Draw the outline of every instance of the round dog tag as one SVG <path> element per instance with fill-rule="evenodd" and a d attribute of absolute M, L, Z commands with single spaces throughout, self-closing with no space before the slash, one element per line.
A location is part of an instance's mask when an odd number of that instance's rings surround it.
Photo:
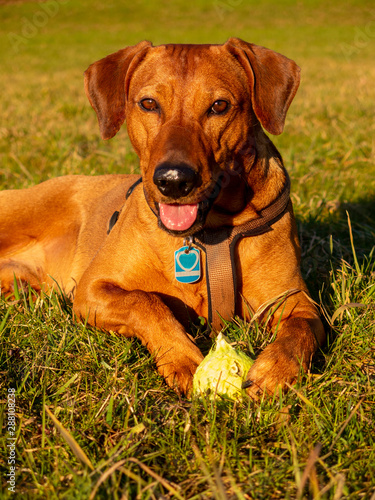
<path fill-rule="evenodd" d="M 200 249 L 184 246 L 179 249 L 175 251 L 175 276 L 176 280 L 182 283 L 193 283 L 199 280 L 201 276 L 200 253 Z"/>

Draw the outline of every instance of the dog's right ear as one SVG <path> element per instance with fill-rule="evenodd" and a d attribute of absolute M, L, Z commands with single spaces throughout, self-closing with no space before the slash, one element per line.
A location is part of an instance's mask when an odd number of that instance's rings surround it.
<path fill-rule="evenodd" d="M 134 46 L 128 47 L 106 57 L 90 65 L 84 75 L 85 91 L 90 103 L 97 115 L 101 135 L 103 139 L 110 139 L 118 132 L 125 119 L 126 97 L 125 80 L 132 69 L 134 69 L 145 56 L 147 51 L 152 45 L 147 41 L 143 41 Z"/>

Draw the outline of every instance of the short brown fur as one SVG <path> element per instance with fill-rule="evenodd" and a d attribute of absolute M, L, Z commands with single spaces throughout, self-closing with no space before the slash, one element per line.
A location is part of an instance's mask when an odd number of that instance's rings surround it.
<path fill-rule="evenodd" d="M 126 118 L 129 136 L 140 160 L 143 181 L 125 202 L 125 194 L 138 176 L 114 175 L 94 177 L 70 176 L 53 179 L 26 190 L 4 191 L 0 193 L 0 282 L 3 295 L 13 294 L 14 275 L 22 282 L 28 282 L 37 290 L 58 284 L 64 292 L 73 298 L 75 315 L 100 328 L 139 338 L 155 357 L 159 371 L 170 385 L 185 393 L 190 391 L 194 371 L 204 357 L 187 330 L 189 320 L 209 315 L 205 275 L 195 284 L 181 284 L 174 279 L 173 252 L 182 246 L 183 238 L 205 228 L 236 226 L 256 217 L 258 212 L 276 200 L 286 181 L 286 174 L 280 155 L 262 128 L 274 135 L 282 132 L 287 111 L 299 85 L 299 68 L 294 62 L 270 50 L 234 38 L 222 45 L 170 45 L 153 47 L 148 41 L 126 48 L 91 65 L 85 73 L 85 90 L 97 115 L 102 136 L 106 140 L 115 135 Z M 271 231 L 255 237 L 240 239 L 235 252 L 238 287 L 236 314 L 246 318 L 248 307 L 255 311 L 268 301 L 291 289 L 301 290 L 289 296 L 273 316 L 270 327 L 278 325 L 277 338 L 260 355 L 248 374 L 248 380 L 253 382 L 248 391 L 254 398 L 261 391 L 271 392 L 296 380 L 300 369 L 308 370 L 313 353 L 325 341 L 325 334 L 316 310 L 309 298 L 299 270 L 300 251 L 291 203 L 285 215 L 274 224 Z M 158 209 L 160 203 L 194 204 L 206 199 L 214 199 L 206 218 L 182 233 L 173 234 L 160 227 Z M 163 195 L 156 186 L 153 177 L 157 168 L 166 162 L 189 164 L 199 175 L 200 181 L 189 194 L 178 199 Z M 216 115 L 208 112 L 216 100 L 225 100 L 230 103 L 227 113 Z M 153 98 L 159 105 L 158 112 L 147 112 L 139 105 L 143 98 Z M 108 235 L 108 222 L 115 210 L 120 211 L 119 220 Z M 220 180 L 222 186 L 217 198 L 212 195 Z"/>

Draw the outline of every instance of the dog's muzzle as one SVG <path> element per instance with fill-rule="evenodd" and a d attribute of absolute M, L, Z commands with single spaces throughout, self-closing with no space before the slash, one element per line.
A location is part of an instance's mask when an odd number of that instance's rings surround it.
<path fill-rule="evenodd" d="M 154 183 L 162 194 L 172 200 L 177 201 L 173 203 L 158 203 L 157 206 L 159 218 L 159 224 L 161 228 L 172 234 L 182 236 L 190 235 L 202 229 L 208 213 L 212 206 L 220 191 L 220 181 L 213 184 L 205 196 L 201 199 L 194 203 L 178 203 L 178 200 L 182 199 L 190 194 L 196 188 L 202 185 L 202 181 L 200 175 L 192 168 L 185 164 L 174 165 L 166 162 L 159 166 L 155 171 L 153 178 Z"/>
<path fill-rule="evenodd" d="M 164 162 L 156 168 L 153 178 L 153 181 L 162 195 L 176 201 L 182 199 L 187 196 L 197 187 L 201 184 L 201 177 L 191 166 L 185 163 L 176 164 L 171 162 Z M 197 221 L 199 209 L 199 203 L 186 204 L 176 203 L 159 203 L 158 207 L 161 224 L 163 228 L 171 232 L 178 232 L 185 231 L 192 227 Z"/>

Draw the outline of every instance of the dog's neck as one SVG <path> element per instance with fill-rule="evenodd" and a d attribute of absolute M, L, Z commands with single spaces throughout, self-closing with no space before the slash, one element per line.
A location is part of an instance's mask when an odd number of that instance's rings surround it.
<path fill-rule="evenodd" d="M 283 189 L 287 178 L 287 174 L 283 164 L 282 157 L 272 142 L 259 126 L 259 130 L 255 137 L 256 143 L 256 157 L 254 162 L 246 170 L 246 181 L 252 193 L 250 204 L 254 210 L 259 211 L 271 204 Z"/>
<path fill-rule="evenodd" d="M 237 168 L 236 173 L 232 172 L 228 174 L 228 178 L 206 221 L 206 227 L 212 228 L 226 226 L 237 226 L 257 217 L 258 213 L 275 201 L 283 190 L 287 180 L 287 175 L 280 155 L 276 148 L 267 136 L 261 131 L 257 136 L 256 145 L 253 149 L 254 153 L 250 153 L 241 158 L 241 169 Z"/>

